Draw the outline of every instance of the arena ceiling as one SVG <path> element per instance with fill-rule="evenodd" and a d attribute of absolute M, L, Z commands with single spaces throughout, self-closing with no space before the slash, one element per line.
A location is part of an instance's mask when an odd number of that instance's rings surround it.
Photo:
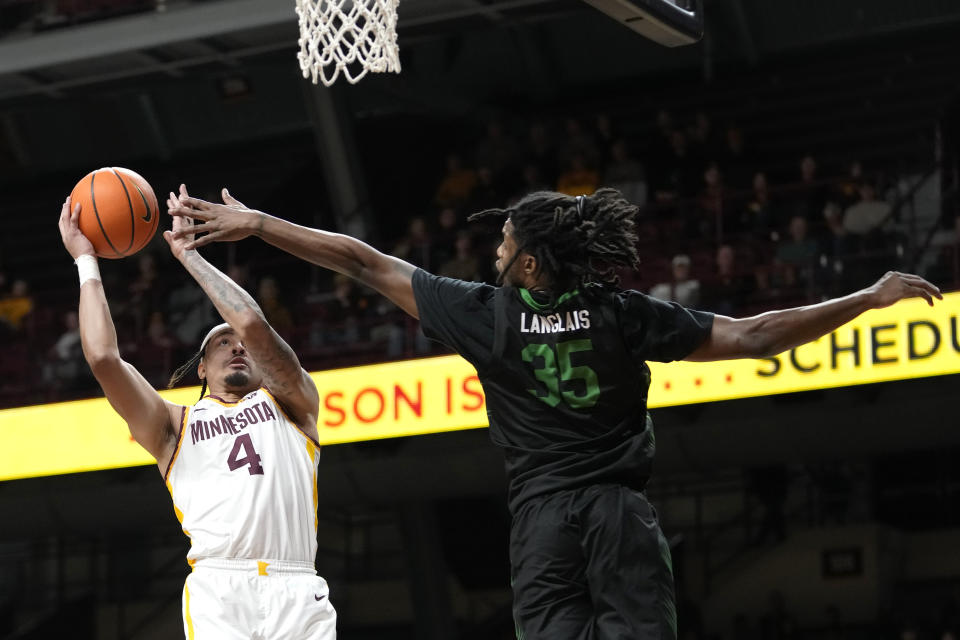
<path fill-rule="evenodd" d="M 429 57 L 448 59 L 458 51 L 475 60 L 491 59 L 491 48 L 534 49 L 538 59 L 532 63 L 531 73 L 550 73 L 560 82 L 574 80 L 576 59 L 583 62 L 581 71 L 605 73 L 613 60 L 619 72 L 644 73 L 672 67 L 701 65 L 705 58 L 736 59 L 754 65 L 768 54 L 891 33 L 948 25 L 960 20 L 960 5 L 949 0 L 918 0 L 907 3 L 891 0 L 856 1 L 810 0 L 804 2 L 757 0 L 705 0 L 708 34 L 704 43 L 681 50 L 667 50 L 642 39 L 579 0 L 401 0 L 399 14 L 399 39 L 405 66 L 416 65 L 417 50 L 423 48 Z M 31 95 L 57 99 L 78 88 L 158 74 L 178 78 L 196 68 L 215 64 L 228 69 L 242 67 L 248 60 L 284 51 L 294 65 L 297 29 L 292 0 L 213 0 L 202 2 L 158 2 L 165 10 L 34 32 L 23 28 L 0 35 L 0 104 Z M 603 52 L 612 50 L 619 57 L 612 60 Z M 484 32 L 493 32 L 496 37 L 484 38 Z"/>

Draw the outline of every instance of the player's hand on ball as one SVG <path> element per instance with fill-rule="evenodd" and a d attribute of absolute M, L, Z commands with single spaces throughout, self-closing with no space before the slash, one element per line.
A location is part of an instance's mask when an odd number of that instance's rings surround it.
<path fill-rule="evenodd" d="M 924 298 L 930 306 L 933 306 L 933 298 L 942 299 L 942 294 L 938 288 L 921 277 L 916 275 L 889 271 L 867 290 L 871 296 L 873 308 L 882 308 L 887 307 L 905 298 L 920 297 Z"/>
<path fill-rule="evenodd" d="M 79 203 L 73 204 L 68 196 L 62 207 L 58 225 L 63 243 L 68 252 L 74 260 L 83 255 L 95 255 L 95 250 L 91 242 L 79 229 L 78 224 L 81 207 Z"/>
<path fill-rule="evenodd" d="M 231 196 L 225 187 L 222 191 L 223 204 L 209 202 L 188 196 L 185 186 L 181 185 L 176 205 L 168 201 L 168 213 L 175 217 L 189 217 L 199 222 L 190 230 L 174 230 L 174 237 L 179 239 L 178 233 L 204 234 L 194 239 L 186 248 L 193 249 L 213 242 L 241 240 L 255 233 L 264 214 L 256 210 L 250 209 Z"/>

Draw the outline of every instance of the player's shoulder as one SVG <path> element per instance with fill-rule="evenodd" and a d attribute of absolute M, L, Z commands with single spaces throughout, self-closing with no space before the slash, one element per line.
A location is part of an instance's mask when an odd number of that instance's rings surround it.
<path fill-rule="evenodd" d="M 415 295 L 420 296 L 429 293 L 448 301 L 465 298 L 484 302 L 492 299 L 499 287 L 482 282 L 466 281 L 433 274 L 419 267 L 414 273 L 412 281 Z"/>
<path fill-rule="evenodd" d="M 654 316 L 660 316 L 674 311 L 673 307 L 680 307 L 677 303 L 665 301 L 647 293 L 633 289 L 621 289 L 610 292 L 610 303 L 614 305 L 617 311 L 635 318 L 644 318 Z"/>

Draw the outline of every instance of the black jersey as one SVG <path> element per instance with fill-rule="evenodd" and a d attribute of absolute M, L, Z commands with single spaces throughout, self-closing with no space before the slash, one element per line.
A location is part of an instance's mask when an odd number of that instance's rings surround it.
<path fill-rule="evenodd" d="M 607 482 L 642 490 L 651 472 L 655 445 L 653 430 L 646 406 L 650 375 L 645 360 L 666 362 L 684 358 L 701 345 L 711 329 L 714 315 L 663 302 L 636 291 L 612 291 L 598 287 L 563 294 L 549 308 L 542 299 L 524 289 L 491 286 L 438 277 L 418 269 L 413 276 L 413 288 L 424 333 L 457 351 L 476 368 L 485 393 L 491 437 L 505 452 L 511 511 L 530 497 L 556 490 Z"/>

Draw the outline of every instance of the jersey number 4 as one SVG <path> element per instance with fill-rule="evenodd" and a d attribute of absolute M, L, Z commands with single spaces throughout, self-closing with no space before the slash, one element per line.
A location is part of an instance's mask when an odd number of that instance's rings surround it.
<path fill-rule="evenodd" d="M 265 474 L 261 463 L 261 458 L 254 449 L 250 434 L 242 434 L 236 438 L 228 457 L 228 466 L 231 472 L 248 465 L 248 471 L 250 475 Z M 239 457 L 242 451 L 244 457 Z"/>
<path fill-rule="evenodd" d="M 600 391 L 597 375 L 593 369 L 585 365 L 573 366 L 571 358 L 574 354 L 584 352 L 593 352 L 592 340 L 587 339 L 578 339 L 558 343 L 555 348 L 547 344 L 528 344 L 521 353 L 523 360 L 533 365 L 535 377 L 544 385 L 545 389 L 528 389 L 529 392 L 550 406 L 555 408 L 562 400 L 572 409 L 582 409 L 591 408 L 597 403 Z M 560 389 L 563 382 L 582 381 L 582 386 L 574 384 L 575 389 Z"/>

